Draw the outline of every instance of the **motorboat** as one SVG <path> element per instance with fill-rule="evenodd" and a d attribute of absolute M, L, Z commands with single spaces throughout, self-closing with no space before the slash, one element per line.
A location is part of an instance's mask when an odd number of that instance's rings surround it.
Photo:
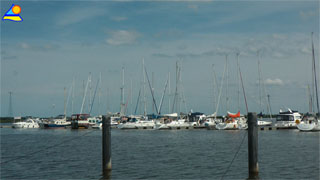
<path fill-rule="evenodd" d="M 87 129 L 89 128 L 89 123 L 88 118 L 91 116 L 88 114 L 73 114 L 71 117 L 71 128 L 74 129 L 84 128 Z"/>
<path fill-rule="evenodd" d="M 87 118 L 89 125 L 89 126 L 93 126 L 102 122 L 102 116 L 101 115 L 99 116 L 89 117 Z"/>
<path fill-rule="evenodd" d="M 207 116 L 204 122 L 204 126 L 209 130 L 216 130 L 216 124 L 218 124 L 222 122 L 222 119 L 221 118 L 217 118 L 216 115 L 216 113 L 215 113 L 211 115 L 209 115 Z"/>
<path fill-rule="evenodd" d="M 39 124 L 40 120 L 38 119 L 36 119 L 28 118 L 26 121 L 14 123 L 12 125 L 13 128 L 39 128 Z"/>
<path fill-rule="evenodd" d="M 121 123 L 117 125 L 117 128 L 125 130 L 123 129 L 138 129 L 137 125 L 141 118 L 140 116 L 131 116 L 129 117 L 122 117 L 121 119 Z"/>
<path fill-rule="evenodd" d="M 301 120 L 301 115 L 298 111 L 294 111 L 288 108 L 288 111 L 283 112 L 280 108 L 280 111 L 278 115 L 277 114 L 275 126 L 278 129 L 296 129 L 297 127 L 297 122 L 300 122 Z"/>
<path fill-rule="evenodd" d="M 174 120 L 170 122 L 166 123 L 155 124 L 155 129 L 161 130 L 168 129 L 189 129 L 193 128 L 198 124 L 195 122 L 189 122 L 184 119 L 180 119 L 178 120 Z"/>
<path fill-rule="evenodd" d="M 271 126 L 272 124 L 272 122 L 270 121 L 258 120 L 257 122 L 258 126 Z"/>
<path fill-rule="evenodd" d="M 43 121 L 39 123 L 41 129 L 42 128 L 64 128 L 69 125 L 71 125 L 71 122 L 70 122 L 66 120 L 66 116 L 62 115 L 60 115 L 54 118 L 55 119 L 43 120 Z"/>

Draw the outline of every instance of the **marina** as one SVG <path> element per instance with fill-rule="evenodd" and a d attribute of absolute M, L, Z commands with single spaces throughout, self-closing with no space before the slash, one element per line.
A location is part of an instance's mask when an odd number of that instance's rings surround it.
<path fill-rule="evenodd" d="M 143 179 L 158 180 L 176 179 L 263 180 L 275 179 L 320 180 L 320 105 L 319 101 L 320 67 L 319 1 L 278 1 L 190 0 L 159 0 L 126 1 L 110 0 L 86 1 L 16 1 L 1 1 L 0 52 L 0 179 L 9 180 L 21 179 L 32 180 L 40 179 L 119 180 Z"/>

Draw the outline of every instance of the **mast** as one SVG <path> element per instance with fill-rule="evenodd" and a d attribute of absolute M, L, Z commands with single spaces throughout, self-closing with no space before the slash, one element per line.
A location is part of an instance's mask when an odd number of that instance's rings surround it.
<path fill-rule="evenodd" d="M 92 81 L 91 72 L 89 72 L 89 100 L 88 109 L 90 112 L 91 105 L 92 107 L 91 101 L 92 103 Z"/>
<path fill-rule="evenodd" d="M 259 99 L 260 111 L 262 114 L 262 108 L 261 93 L 261 76 L 260 61 L 260 51 L 257 52 L 258 60 L 258 76 L 259 80 L 258 78 L 259 86 Z M 262 118 L 261 116 L 260 118 Z"/>
<path fill-rule="evenodd" d="M 267 97 L 268 99 L 268 103 L 270 116 L 272 119 L 272 113 L 270 99 L 270 95 L 268 93 Z"/>
<path fill-rule="evenodd" d="M 109 97 L 108 99 L 109 93 L 109 89 L 107 86 L 106 93 L 106 113 L 110 112 L 109 111 Z"/>
<path fill-rule="evenodd" d="M 229 99 L 228 94 L 229 78 L 229 74 L 228 61 L 228 55 L 227 54 L 225 55 L 226 61 L 226 74 L 227 72 L 226 77 L 226 82 L 227 80 L 226 85 L 227 83 L 226 88 L 226 109 L 228 112 L 229 108 L 229 101 L 228 103 Z"/>
<path fill-rule="evenodd" d="M 169 79 L 169 75 L 165 85 L 162 97 L 161 96 L 160 104 L 158 109 L 158 113 L 160 116 L 163 101 L 167 86 Z"/>
<path fill-rule="evenodd" d="M 242 75 L 239 63 L 239 55 L 241 54 L 237 53 L 237 63 L 239 71 L 240 78 L 243 91 L 244 98 L 246 107 L 247 115 L 248 113 L 248 108 L 246 96 L 243 82 Z"/>
<path fill-rule="evenodd" d="M 151 88 L 153 95 L 154 93 L 154 72 L 152 72 L 152 77 Z M 152 112 L 154 115 L 155 111 L 154 106 L 152 106 Z"/>
<path fill-rule="evenodd" d="M 133 89 L 133 82 L 131 77 L 131 81 L 130 94 L 130 106 L 131 112 L 130 112 L 132 115 L 133 111 L 133 97 L 132 93 Z"/>
<path fill-rule="evenodd" d="M 66 107 L 67 109 L 66 105 L 67 107 L 66 102 L 66 95 L 67 97 L 66 92 L 66 87 L 64 87 L 64 118 L 66 118 Z"/>
<path fill-rule="evenodd" d="M 82 114 L 84 106 L 86 96 L 87 92 L 88 85 L 89 83 L 90 77 L 88 77 L 88 79 L 84 92 L 82 103 L 81 107 L 80 114 Z"/>
<path fill-rule="evenodd" d="M 71 114 L 75 113 L 74 112 L 74 96 L 75 82 L 75 78 L 73 78 L 72 87 L 72 102 L 70 103 L 72 103 L 71 107 L 72 105 L 71 110 Z"/>
<path fill-rule="evenodd" d="M 170 77 L 170 73 L 169 71 L 168 77 L 169 83 L 168 81 L 169 85 L 168 89 L 169 93 L 168 91 L 168 98 L 169 96 L 168 101 L 168 113 L 172 113 L 170 111 L 171 104 L 170 100 L 171 102 L 171 88 Z"/>
<path fill-rule="evenodd" d="M 315 55 L 314 51 L 313 36 L 313 32 L 311 33 L 312 45 L 312 58 L 313 62 L 314 76 L 315 87 L 316 95 L 316 100 L 318 113 L 318 117 L 320 114 L 319 105 L 318 94 L 318 90 L 317 79 L 316 70 Z"/>
<path fill-rule="evenodd" d="M 124 67 L 122 67 L 122 85 L 120 89 L 121 91 L 121 98 L 120 102 L 121 100 L 120 107 L 120 115 L 123 116 L 124 114 L 124 105 L 125 107 L 124 100 Z"/>
<path fill-rule="evenodd" d="M 219 92 L 218 101 L 216 105 L 215 117 L 215 121 L 217 116 L 220 100 L 222 91 L 222 89 L 225 76 L 225 74 L 227 66 L 227 62 L 226 62 L 223 73 L 222 78 Z"/>
<path fill-rule="evenodd" d="M 214 64 L 212 64 L 212 68 L 213 82 L 213 113 L 215 110 L 216 100 L 217 96 L 216 98 L 216 93 L 215 89 L 217 85 L 216 75 L 215 72 L 214 68 Z"/>
<path fill-rule="evenodd" d="M 98 100 L 98 112 L 100 116 L 101 114 L 101 86 L 102 82 L 101 79 L 102 81 L 102 76 L 100 71 L 100 75 L 99 79 L 100 83 L 99 85 Z"/>
<path fill-rule="evenodd" d="M 134 114 L 136 115 L 138 106 L 139 104 L 141 91 L 141 86 L 139 90 L 139 91 L 136 105 Z"/>
<path fill-rule="evenodd" d="M 147 114 L 147 110 L 146 97 L 146 75 L 144 61 L 144 57 L 143 60 L 142 64 L 143 74 L 143 95 L 144 109 L 144 116 L 148 115 Z"/>
<path fill-rule="evenodd" d="M 180 103 L 183 103 L 185 108 L 185 112 L 187 113 L 188 112 L 187 109 L 186 100 L 183 86 L 182 81 L 181 71 L 181 67 L 180 65 L 179 72 L 179 83 L 181 91 L 181 98 L 182 102 Z M 180 108 L 181 110 L 181 105 Z"/>
<path fill-rule="evenodd" d="M 148 83 L 152 97 L 154 107 L 155 107 L 156 112 L 158 112 L 158 110 L 154 96 L 151 85 L 148 74 L 147 73 L 146 69 L 145 68 L 146 75 L 148 82 Z"/>
<path fill-rule="evenodd" d="M 179 77 L 179 73 L 178 60 L 176 63 L 176 84 L 175 97 L 176 111 L 179 115 L 180 113 L 178 108 L 179 104 L 179 96 L 178 91 L 179 79 L 178 75 Z"/>

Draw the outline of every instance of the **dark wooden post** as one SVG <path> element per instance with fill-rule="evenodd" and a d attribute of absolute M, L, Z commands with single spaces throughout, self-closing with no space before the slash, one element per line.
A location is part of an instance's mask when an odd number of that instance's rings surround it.
<path fill-rule="evenodd" d="M 248 155 L 249 173 L 249 179 L 258 179 L 259 172 L 258 159 L 258 130 L 257 119 L 257 115 L 258 114 L 249 112 L 248 115 Z"/>
<path fill-rule="evenodd" d="M 102 161 L 103 173 L 108 172 L 110 172 L 112 168 L 111 163 L 111 129 L 110 127 L 111 123 L 110 116 L 102 116 Z"/>

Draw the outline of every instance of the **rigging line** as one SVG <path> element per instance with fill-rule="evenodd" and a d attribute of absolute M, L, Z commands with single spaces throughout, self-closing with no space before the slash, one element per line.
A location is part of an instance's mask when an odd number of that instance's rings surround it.
<path fill-rule="evenodd" d="M 238 148 L 238 149 L 235 154 L 227 169 L 222 176 L 220 180 L 223 180 L 224 176 L 226 175 L 234 161 L 237 156 L 237 155 L 239 152 L 246 136 L 247 135 L 247 131 L 245 131 L 241 142 Z"/>
<path fill-rule="evenodd" d="M 154 96 L 154 94 L 152 90 L 150 82 L 147 71 L 146 72 L 146 67 L 144 67 L 145 69 L 145 71 L 147 79 L 151 93 L 154 105 L 154 106 L 156 110 L 157 113 L 158 111 L 158 110 Z"/>
<path fill-rule="evenodd" d="M 10 160 L 0 162 L 0 164 L 3 164 L 17 160 L 29 157 L 32 155 L 37 154 L 37 153 L 45 151 L 45 150 L 59 146 L 65 143 L 80 137 L 82 137 L 90 133 L 95 132 L 97 131 L 93 130 L 90 130 L 90 131 L 83 134 L 79 136 L 74 137 L 63 141 L 59 143 L 49 146 L 46 147 L 37 151 L 35 151 L 31 153 L 26 154 L 26 155 L 15 157 L 17 158 L 9 159 Z"/>

